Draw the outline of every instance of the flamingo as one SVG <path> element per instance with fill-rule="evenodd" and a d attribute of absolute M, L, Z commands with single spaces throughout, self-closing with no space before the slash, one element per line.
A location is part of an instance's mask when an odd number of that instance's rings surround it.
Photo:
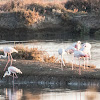
<path fill-rule="evenodd" d="M 67 52 L 69 54 L 73 54 L 72 63 L 72 69 L 73 71 L 73 66 L 74 54 L 75 49 L 76 50 L 80 50 L 81 46 L 81 41 L 78 41 L 76 42 L 71 45 L 66 49 L 65 48 L 65 52 Z"/>
<path fill-rule="evenodd" d="M 63 56 L 65 52 L 66 51 L 62 48 L 58 49 L 58 54 L 61 55 L 61 68 L 63 71 L 62 63 L 64 67 L 65 65 L 65 64 L 63 60 Z"/>
<path fill-rule="evenodd" d="M 85 43 L 81 46 L 83 47 L 79 50 L 81 50 L 88 54 L 89 58 L 90 60 L 91 58 L 91 51 L 90 51 L 92 46 L 91 45 L 90 43 Z"/>
<path fill-rule="evenodd" d="M 10 61 L 10 56 L 11 58 L 11 64 L 9 65 L 13 65 L 12 64 L 13 59 L 11 54 L 14 52 L 18 53 L 18 51 L 12 47 L 5 47 L 2 49 L 0 49 L 4 51 L 4 55 L 0 55 L 0 58 L 6 58 L 8 53 L 8 60 L 6 65 L 4 69 L 4 72 L 7 66 Z"/>
<path fill-rule="evenodd" d="M 92 47 L 90 43 L 84 43 L 82 46 L 82 48 L 80 50 L 84 52 L 84 53 L 88 55 L 86 58 L 87 58 L 87 66 L 88 64 L 88 56 L 90 60 L 91 58 L 91 50 L 90 52 L 91 47 Z M 84 58 L 84 70 L 85 68 L 85 56 Z"/>
<path fill-rule="evenodd" d="M 8 76 L 12 76 L 13 78 L 13 87 L 14 85 L 14 78 L 18 78 L 17 74 L 16 73 L 22 74 L 21 70 L 13 66 L 9 66 L 8 69 L 9 70 L 5 72 L 3 76 L 4 77 L 8 75 Z M 11 74 L 12 72 L 13 76 Z M 15 76 L 14 77 L 14 75 L 15 75 Z"/>
<path fill-rule="evenodd" d="M 79 74 L 81 74 L 80 67 L 80 58 L 85 57 L 89 56 L 88 55 L 82 51 L 80 50 L 75 50 L 74 53 L 74 57 L 77 57 L 79 60 Z"/>

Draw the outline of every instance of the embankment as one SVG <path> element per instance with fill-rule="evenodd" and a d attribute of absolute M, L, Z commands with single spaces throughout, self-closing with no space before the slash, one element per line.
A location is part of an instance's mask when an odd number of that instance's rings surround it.
<path fill-rule="evenodd" d="M 28 4 L 26 4 L 22 6 L 18 5 L 17 3 L 12 1 L 11 3 L 8 3 L 0 7 L 1 11 L 2 10 L 0 14 L 0 39 L 3 40 L 24 40 L 41 39 L 45 40 L 50 39 L 61 39 L 65 40 L 72 39 L 87 39 L 92 38 L 97 39 L 94 37 L 99 37 L 97 36 L 96 36 L 95 32 L 99 30 L 100 28 L 99 14 L 95 14 L 79 11 L 81 12 L 66 9 L 63 5 L 59 4 L 59 5 L 50 4 L 52 5 L 35 4 L 35 3 L 27 5 Z"/>
<path fill-rule="evenodd" d="M 79 75 L 79 69 L 78 67 L 74 67 L 74 70 L 71 70 L 71 67 L 68 67 L 66 63 L 66 67 L 65 65 L 64 70 L 61 70 L 60 65 L 60 63 L 55 63 L 57 64 L 52 63 L 48 63 L 34 62 L 31 60 L 18 60 L 15 62 L 13 62 L 13 66 L 17 67 L 18 68 L 22 71 L 23 74 L 18 74 L 17 73 L 18 77 L 19 78 L 15 79 L 15 85 L 22 86 L 45 87 L 65 87 L 69 86 L 78 87 L 80 83 L 80 86 L 84 87 L 91 86 L 95 86 L 93 85 L 100 87 L 100 70 L 98 69 L 90 69 L 92 68 L 85 69 L 81 68 L 81 75 Z M 1 76 L 0 83 L 1 86 L 12 86 L 12 77 L 8 76 L 7 76 L 4 78 L 2 78 L 2 77 L 4 73 L 4 71 L 3 70 L 6 63 L 6 61 L 5 60 L 1 60 L 0 75 Z"/>

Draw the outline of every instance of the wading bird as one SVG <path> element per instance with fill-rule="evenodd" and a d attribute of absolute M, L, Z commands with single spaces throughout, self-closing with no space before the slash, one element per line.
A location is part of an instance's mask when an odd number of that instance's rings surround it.
<path fill-rule="evenodd" d="M 64 67 L 65 65 L 65 64 L 63 60 L 63 55 L 65 54 L 65 50 L 63 48 L 59 48 L 61 49 L 58 49 L 58 53 L 61 57 L 61 68 L 63 71 L 62 63 Z"/>
<path fill-rule="evenodd" d="M 88 57 L 88 55 L 82 51 L 80 50 L 75 50 L 74 53 L 74 57 L 77 57 L 79 60 L 79 74 L 81 74 L 80 65 L 81 67 L 80 63 L 80 59 L 83 57 Z"/>
<path fill-rule="evenodd" d="M 4 69 L 4 72 L 7 66 L 10 61 L 10 56 L 11 58 L 11 62 L 10 67 L 12 64 L 13 59 L 11 54 L 14 52 L 18 53 L 18 51 L 12 47 L 3 47 L 5 48 L 0 48 L 0 51 L 4 50 L 2 51 L 4 51 L 4 55 L 0 55 L 0 58 L 6 58 L 8 53 L 8 60 L 6 65 Z"/>
<path fill-rule="evenodd" d="M 83 51 L 83 52 L 88 54 L 90 60 L 91 58 L 91 51 L 90 51 L 92 46 L 91 45 L 90 43 L 85 43 L 81 46 L 83 47 L 79 50 Z"/>
<path fill-rule="evenodd" d="M 72 69 L 73 71 L 73 67 L 74 55 L 74 51 L 76 50 L 80 50 L 81 46 L 81 41 L 78 41 L 76 42 L 71 45 L 66 49 L 65 48 L 65 52 L 67 52 L 69 54 L 73 54 L 72 61 Z M 76 61 L 75 60 L 75 62 L 76 62 Z"/>
<path fill-rule="evenodd" d="M 90 51 L 92 46 L 91 45 L 90 43 L 84 43 L 82 46 L 82 48 L 80 50 L 84 52 L 86 55 L 87 53 L 87 58 L 86 56 L 87 62 L 87 67 L 88 65 L 88 58 L 91 59 L 91 51 Z M 84 70 L 85 68 L 85 56 L 84 58 Z"/>
<path fill-rule="evenodd" d="M 11 76 L 13 77 L 13 86 L 14 84 L 14 78 L 18 78 L 17 74 L 16 73 L 22 74 L 21 70 L 13 66 L 9 66 L 8 69 L 9 70 L 5 72 L 3 77 L 8 76 L 6 75 Z M 11 75 L 12 72 L 13 75 Z"/>

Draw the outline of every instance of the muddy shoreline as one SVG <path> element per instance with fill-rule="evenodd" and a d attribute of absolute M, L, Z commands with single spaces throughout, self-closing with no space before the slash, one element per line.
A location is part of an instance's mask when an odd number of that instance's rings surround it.
<path fill-rule="evenodd" d="M 16 74 L 18 75 L 18 79 L 15 79 L 15 85 L 20 86 L 33 86 L 33 85 L 37 87 L 39 86 L 42 87 L 63 87 L 63 88 L 67 86 L 75 86 L 75 87 L 79 86 L 79 83 L 83 88 L 83 86 L 86 87 L 91 85 L 95 85 L 94 84 L 99 87 L 100 87 L 100 70 L 98 69 L 90 69 L 90 68 L 83 70 L 85 69 L 81 68 L 81 75 L 79 75 L 79 68 L 74 67 L 74 70 L 71 70 L 71 67 L 69 67 L 65 66 L 63 72 L 60 67 L 60 63 L 56 64 L 52 63 L 33 62 L 32 60 L 18 60 L 15 62 L 13 62 L 13 66 L 14 66 L 20 69 L 23 73 L 24 74 Z M 6 76 L 8 77 L 2 78 L 3 73 L 4 74 L 3 68 L 4 70 L 4 66 L 5 66 L 7 61 L 3 59 L 1 60 L 0 61 L 1 66 L 0 69 L 0 86 L 12 86 L 12 77 Z"/>

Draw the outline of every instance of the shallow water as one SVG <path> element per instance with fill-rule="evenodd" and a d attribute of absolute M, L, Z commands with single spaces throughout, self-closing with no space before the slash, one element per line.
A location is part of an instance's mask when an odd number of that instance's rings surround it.
<path fill-rule="evenodd" d="M 7 87 L 1 88 L 0 89 L 0 100 L 88 100 L 86 96 L 87 92 L 86 94 L 86 89 L 82 90 L 83 89 L 79 90 L 71 90 L 73 86 L 71 84 L 71 89 L 66 89 L 68 88 L 62 89 L 54 89 L 46 88 L 42 89 L 32 88 L 20 88 L 16 87 L 16 84 L 14 89 L 10 87 L 11 88 L 5 88 Z M 31 43 L 25 43 L 25 41 L 19 43 L 27 47 L 32 48 L 32 47 L 47 51 L 50 56 L 54 55 L 60 59 L 60 56 L 58 54 L 58 50 L 59 48 L 63 48 L 65 49 L 74 42 L 70 41 L 58 42 L 53 41 L 39 42 L 36 41 Z M 89 62 L 89 64 L 93 64 L 96 65 L 96 68 L 100 68 L 100 41 L 88 41 L 88 42 L 92 44 L 91 52 L 92 56 L 92 58 Z M 4 43 L 0 43 L 0 47 L 9 46 L 15 46 L 14 41 L 13 42 L 7 43 L 8 42 Z M 71 62 L 71 59 L 72 55 L 68 55 L 66 54 L 65 53 L 64 58 L 66 61 L 67 62 Z M 100 98 L 100 92 L 96 92 L 94 93 L 97 97 L 96 96 L 94 100 L 100 100 L 97 98 Z M 82 41 L 82 42 L 86 42 L 87 41 Z M 16 41 L 15 43 L 18 44 Z M 82 60 L 81 63 L 83 63 Z M 78 61 L 77 62 L 78 64 Z"/>
<path fill-rule="evenodd" d="M 50 56 L 54 55 L 60 59 L 60 56 L 58 54 L 58 49 L 60 48 L 64 48 L 65 49 L 74 42 L 70 41 L 65 41 L 61 42 L 57 41 L 59 42 L 55 41 L 47 41 L 37 42 L 37 41 L 30 43 L 25 43 L 28 41 L 24 42 L 26 41 L 18 41 L 13 42 L 15 41 L 10 41 L 10 43 L 6 44 L 2 44 L 0 45 L 1 47 L 4 46 L 2 47 L 7 46 L 15 46 L 13 45 L 18 44 L 18 42 L 20 42 L 20 44 L 24 45 L 25 47 L 34 48 L 38 48 L 38 49 L 47 51 Z M 90 60 L 89 61 L 90 66 L 91 64 L 96 65 L 96 68 L 100 68 L 100 62 L 99 64 L 100 60 L 100 41 L 94 41 L 96 40 L 92 41 L 94 40 L 90 41 L 82 41 L 82 43 L 88 42 L 91 43 L 92 46 L 91 51 L 92 59 Z M 68 55 L 66 54 L 65 53 L 64 58 L 66 61 L 67 62 L 72 62 L 72 55 Z M 83 64 L 83 60 L 82 59 L 81 64 Z M 5 42 L 0 42 L 3 43 L 8 43 L 4 41 Z M 76 60 L 76 61 L 78 65 L 78 60 Z"/>
<path fill-rule="evenodd" d="M 0 100 L 87 100 L 86 97 L 87 99 L 86 92 L 87 94 L 86 90 L 78 90 L 62 89 L 51 89 L 47 88 L 43 89 L 27 88 L 19 88 L 15 87 L 17 88 L 12 89 L 14 88 L 8 88 L 0 89 Z M 98 92 L 94 92 L 96 96 L 95 99 L 96 100 L 100 100 L 98 99 L 100 96 L 100 92 L 96 93 Z"/>
<path fill-rule="evenodd" d="M 70 45 L 74 43 L 71 41 L 66 41 L 64 42 L 60 43 L 62 42 L 44 42 L 30 43 L 31 44 L 26 43 L 25 46 L 33 47 L 37 47 L 38 49 L 42 49 L 48 52 L 50 56 L 51 55 L 52 57 L 52 55 L 56 55 L 54 56 L 59 57 L 60 60 L 60 56 L 58 54 L 58 49 L 60 48 L 64 48 L 65 49 Z M 91 64 L 96 65 L 96 68 L 100 68 L 100 62 L 99 64 L 100 60 L 100 41 L 88 41 L 90 43 L 91 43 L 92 46 L 91 51 L 92 59 L 90 60 L 89 61 L 90 66 Z M 65 53 L 64 58 L 66 61 L 67 62 L 72 62 L 72 55 L 68 55 L 66 54 Z M 82 41 L 82 43 L 83 43 L 87 42 L 87 41 Z M 81 61 L 81 64 L 83 64 L 83 61 Z M 78 65 L 78 60 L 77 63 Z"/>

